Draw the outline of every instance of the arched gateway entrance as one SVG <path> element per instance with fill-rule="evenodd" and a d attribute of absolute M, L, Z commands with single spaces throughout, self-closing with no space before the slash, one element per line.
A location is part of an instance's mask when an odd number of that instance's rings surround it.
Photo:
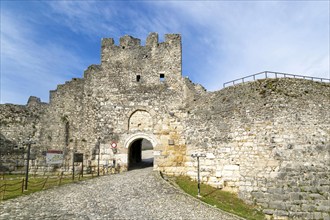
<path fill-rule="evenodd" d="M 153 153 L 153 147 L 151 143 L 151 142 L 146 139 L 137 139 L 133 141 L 129 147 L 128 152 L 128 169 L 130 170 L 138 168 L 143 168 L 153 166 L 153 160 L 154 162 Z"/>
<path fill-rule="evenodd" d="M 143 133 L 137 133 L 128 138 L 125 143 L 125 146 L 127 149 L 128 156 L 127 160 L 128 164 L 128 170 L 130 170 L 138 168 L 143 168 L 153 166 L 154 158 L 154 148 L 157 144 L 157 142 L 153 135 L 147 135 Z"/>

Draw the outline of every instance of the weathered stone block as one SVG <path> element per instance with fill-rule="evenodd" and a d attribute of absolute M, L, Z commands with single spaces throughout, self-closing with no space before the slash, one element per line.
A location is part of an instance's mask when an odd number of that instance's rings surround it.
<path fill-rule="evenodd" d="M 265 194 L 261 192 L 252 192 L 251 194 L 254 198 L 258 199 L 258 202 L 260 198 L 261 199 L 265 197 Z"/>
<path fill-rule="evenodd" d="M 322 213 L 322 218 L 325 220 L 330 220 L 330 214 L 328 213 Z"/>
<path fill-rule="evenodd" d="M 312 212 L 316 210 L 316 209 L 315 205 L 306 204 L 302 204 L 302 209 L 301 207 L 302 211 L 308 212 Z"/>
<path fill-rule="evenodd" d="M 300 193 L 292 192 L 290 193 L 289 194 L 290 200 L 302 200 L 303 198 L 303 197 Z"/>
<path fill-rule="evenodd" d="M 293 212 L 297 212 L 301 211 L 301 209 L 300 205 L 287 205 L 287 209 Z"/>
<path fill-rule="evenodd" d="M 289 216 L 289 212 L 282 210 L 276 210 L 274 213 L 274 215 L 282 218 L 285 218 Z"/>
<path fill-rule="evenodd" d="M 239 165 L 225 165 L 223 169 L 225 170 L 223 171 L 238 171 L 239 169 Z"/>
<path fill-rule="evenodd" d="M 269 208 L 283 210 L 287 209 L 286 208 L 286 207 L 285 203 L 278 201 L 270 201 L 269 204 Z"/>
<path fill-rule="evenodd" d="M 314 212 L 313 215 L 313 219 L 320 220 L 318 219 L 323 219 L 322 213 L 320 212 Z"/>
<path fill-rule="evenodd" d="M 216 156 L 212 153 L 206 153 L 206 158 L 209 159 L 214 159 L 215 157 Z"/>
<path fill-rule="evenodd" d="M 270 209 L 264 209 L 263 212 L 264 214 L 269 215 L 273 215 L 275 211 L 276 210 Z"/>
<path fill-rule="evenodd" d="M 316 210 L 322 212 L 330 212 L 330 201 L 329 200 L 327 201 L 328 205 L 320 205 L 316 206 Z"/>

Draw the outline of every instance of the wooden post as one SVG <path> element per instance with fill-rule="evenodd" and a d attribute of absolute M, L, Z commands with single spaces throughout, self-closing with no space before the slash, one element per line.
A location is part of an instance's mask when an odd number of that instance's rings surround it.
<path fill-rule="evenodd" d="M 82 167 L 81 174 L 83 178 L 84 163 L 82 161 Z"/>
<path fill-rule="evenodd" d="M 61 173 L 58 186 L 62 185 L 61 184 L 62 176 L 63 176 L 63 172 L 61 172 Z"/>
<path fill-rule="evenodd" d="M 25 185 L 25 190 L 27 190 L 28 186 L 28 182 L 29 168 L 30 152 L 31 147 L 31 143 L 29 141 L 28 145 L 27 156 L 26 168 L 25 177 L 26 180 Z"/>
<path fill-rule="evenodd" d="M 22 195 L 24 191 L 24 177 L 22 180 Z"/>
<path fill-rule="evenodd" d="M 28 186 L 28 179 L 29 165 L 30 155 L 31 145 L 36 143 L 30 139 L 32 138 L 30 136 L 26 142 L 23 142 L 23 144 L 28 146 L 27 153 L 27 161 L 26 165 L 25 180 L 26 178 L 25 185 L 25 190 L 27 190 Z"/>
<path fill-rule="evenodd" d="M 6 189 L 7 184 L 5 183 L 3 192 L 2 196 L 2 200 L 4 200 Z"/>
<path fill-rule="evenodd" d="M 74 156 L 75 158 L 75 154 L 73 151 L 73 155 L 72 162 L 73 160 L 72 165 L 72 179 L 74 182 L 74 158 L 75 160 Z"/>
<path fill-rule="evenodd" d="M 43 185 L 42 189 L 44 189 L 48 180 L 49 176 L 48 175 Z"/>

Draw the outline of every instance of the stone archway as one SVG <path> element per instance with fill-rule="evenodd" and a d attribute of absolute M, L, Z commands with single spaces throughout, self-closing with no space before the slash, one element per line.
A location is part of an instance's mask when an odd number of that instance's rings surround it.
<path fill-rule="evenodd" d="M 128 121 L 128 129 L 130 132 L 143 131 L 151 131 L 153 127 L 153 119 L 151 115 L 148 111 L 140 109 L 138 110 L 136 110 L 132 113 L 131 114 Z"/>
<path fill-rule="evenodd" d="M 154 159 L 152 146 L 150 142 L 148 140 L 144 139 L 138 139 L 134 141 L 133 141 L 129 147 L 128 150 L 128 170 L 130 170 L 140 168 L 152 167 L 153 165 Z"/>
<path fill-rule="evenodd" d="M 128 152 L 127 157 L 127 163 L 128 170 L 132 170 L 132 169 L 149 167 L 154 165 L 154 155 L 153 150 L 155 146 L 156 146 L 158 142 L 156 140 L 153 136 L 154 135 L 148 135 L 143 133 L 139 133 L 133 135 L 127 139 L 125 143 L 125 147 L 129 150 L 126 151 Z"/>

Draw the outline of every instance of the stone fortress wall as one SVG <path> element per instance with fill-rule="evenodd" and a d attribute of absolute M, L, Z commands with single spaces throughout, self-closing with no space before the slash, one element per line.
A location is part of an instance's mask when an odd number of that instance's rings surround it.
<path fill-rule="evenodd" d="M 187 149 L 191 152 L 199 151 L 206 154 L 206 158 L 201 160 L 202 178 L 211 185 L 238 192 L 239 196 L 245 200 L 263 207 L 265 213 L 274 216 L 295 217 L 305 219 L 327 219 L 330 206 L 330 196 L 329 192 L 330 182 L 330 88 L 329 84 L 314 82 L 306 80 L 282 78 L 283 79 L 266 79 L 226 88 L 206 95 L 192 104 L 189 110 L 190 114 L 186 124 Z M 186 162 L 187 174 L 193 177 L 197 175 L 194 161 Z"/>
<path fill-rule="evenodd" d="M 83 78 L 75 78 L 51 91 L 49 104 L 41 103 L 38 98 L 32 97 L 26 106 L 20 106 L 8 104 L 0 105 L 1 133 L 1 148 L 17 146 L 30 135 L 37 143 L 32 147 L 37 155 L 36 165 L 46 163 L 38 156 L 43 151 L 51 149 L 63 150 L 65 157 L 65 170 L 70 171 L 73 151 L 84 153 L 85 164 L 96 165 L 98 156 L 93 154 L 100 139 L 100 160 L 102 165 L 114 159 L 124 170 L 130 167 L 130 151 L 134 142 L 143 138 L 152 142 L 154 153 L 154 169 L 172 175 L 187 175 L 196 179 L 196 161 L 190 155 L 195 152 L 206 153 L 206 158 L 201 159 L 201 177 L 205 183 L 238 193 L 240 197 L 246 201 L 263 207 L 265 213 L 276 218 L 289 217 L 320 219 L 329 217 L 330 208 L 329 197 L 330 178 L 329 174 L 330 122 L 330 87 L 328 83 L 314 82 L 301 79 L 266 79 L 234 86 L 214 92 L 206 92 L 202 86 L 194 84 L 187 78 L 182 78 L 181 59 L 181 36 L 176 34 L 167 34 L 164 42 L 158 42 L 158 35 L 151 32 L 146 41 L 146 45 L 142 46 L 139 39 L 128 36 L 123 36 L 117 46 L 111 38 L 102 39 L 101 64 L 89 66 L 85 72 Z M 109 147 L 113 142 L 117 142 L 118 150 L 115 155 Z"/>
<path fill-rule="evenodd" d="M 46 103 L 42 103 L 40 99 L 36 97 L 31 96 L 29 99 L 27 104 L 25 105 L 4 104 L 0 105 L 0 157 L 1 161 L 0 166 L 4 163 L 11 163 L 11 158 L 3 156 L 10 154 L 14 152 L 16 158 L 22 148 L 22 143 L 27 140 L 28 137 L 39 137 L 41 129 L 42 117 L 44 114 L 48 104 Z M 20 166 L 24 166 L 22 163 Z"/>

